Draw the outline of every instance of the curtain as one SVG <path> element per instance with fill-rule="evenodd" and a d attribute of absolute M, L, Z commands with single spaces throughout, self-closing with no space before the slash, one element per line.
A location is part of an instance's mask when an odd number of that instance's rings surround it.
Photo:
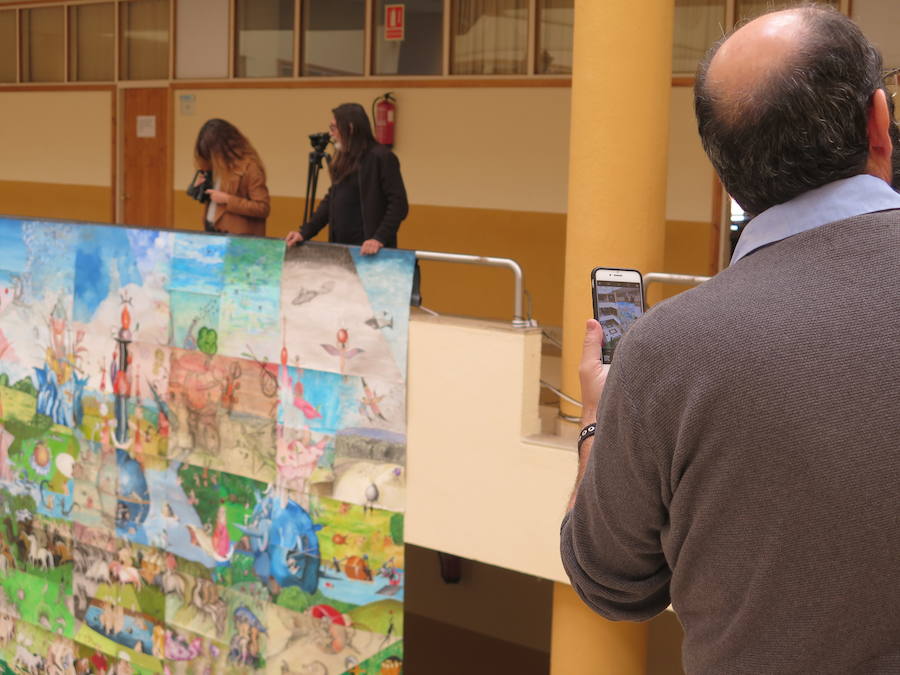
<path fill-rule="evenodd" d="M 169 35 L 169 7 L 168 0 L 135 0 L 121 4 L 122 30 L 121 48 L 122 57 L 120 78 L 132 80 L 168 79 Z"/>
<path fill-rule="evenodd" d="M 64 80 L 64 63 L 63 40 L 64 20 L 63 7 L 52 7 L 22 10 L 22 62 L 23 82 L 60 82 Z"/>
<path fill-rule="evenodd" d="M 451 74 L 525 74 L 526 70 L 528 26 L 528 0 L 454 0 L 451 29 L 452 37 Z"/>
<path fill-rule="evenodd" d="M 539 11 L 539 21 L 536 72 L 540 74 L 572 74 L 574 5 L 574 0 L 540 0 L 538 5 Z"/>
<path fill-rule="evenodd" d="M 236 77 L 289 77 L 293 75 L 294 55 L 294 0 L 239 0 L 236 4 L 236 23 L 238 31 Z"/>
<path fill-rule="evenodd" d="M 694 74 L 698 64 L 709 47 L 725 33 L 725 0 L 676 0 L 675 12 L 672 73 Z"/>
<path fill-rule="evenodd" d="M 792 2 L 785 0 L 736 0 L 736 22 L 755 18 L 760 15 L 770 10 L 784 8 L 796 5 L 796 2 Z M 817 0 L 823 4 L 829 4 L 838 9 L 839 5 L 838 0 Z"/>
<path fill-rule="evenodd" d="M 115 11 L 113 3 L 69 6 L 70 19 L 69 64 L 71 81 L 110 81 L 114 79 L 114 45 Z"/>

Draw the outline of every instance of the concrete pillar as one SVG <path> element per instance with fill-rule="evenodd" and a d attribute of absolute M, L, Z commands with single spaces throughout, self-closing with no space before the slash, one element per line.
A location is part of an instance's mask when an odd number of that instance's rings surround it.
<path fill-rule="evenodd" d="M 591 269 L 596 266 L 635 268 L 644 273 L 662 270 L 665 222 L 668 128 L 674 0 L 653 0 L 648 2 L 576 0 L 575 12 L 570 161 L 563 327 L 563 390 L 577 396 L 579 389 L 577 372 L 585 320 L 592 316 L 589 279 Z M 647 624 L 608 622 L 590 611 L 567 584 L 554 585 L 551 675 L 639 674 L 646 671 Z M 563 403 L 563 413 L 575 416 L 582 414 L 579 408 Z"/>
<path fill-rule="evenodd" d="M 642 675 L 646 672 L 647 660 L 647 640 L 648 632 L 646 623 L 610 622 L 589 610 L 569 585 L 555 582 L 553 595 L 550 675 Z"/>
<path fill-rule="evenodd" d="M 650 0 L 646 2 L 576 0 L 575 11 L 568 210 L 564 290 L 562 383 L 564 391 L 576 397 L 579 391 L 577 371 L 586 319 L 592 316 L 589 279 L 593 266 L 637 268 L 643 273 L 662 271 L 664 238 L 669 107 L 674 0 Z M 563 402 L 563 413 L 579 417 L 579 408 Z"/>

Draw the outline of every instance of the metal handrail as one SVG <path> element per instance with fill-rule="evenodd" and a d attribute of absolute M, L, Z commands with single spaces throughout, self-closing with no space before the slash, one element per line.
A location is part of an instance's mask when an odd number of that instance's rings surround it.
<path fill-rule="evenodd" d="M 540 387 L 547 389 L 560 398 L 578 407 L 582 407 L 583 406 L 582 402 L 566 394 L 556 387 L 544 380 L 540 380 Z"/>
<path fill-rule="evenodd" d="M 685 285 L 699 285 L 712 278 L 708 276 L 659 273 L 647 273 L 643 278 L 645 290 L 653 282 Z"/>
<path fill-rule="evenodd" d="M 698 286 L 711 278 L 707 276 L 674 274 L 664 273 L 649 273 L 642 276 L 644 283 L 644 291 L 652 283 L 661 283 Z M 578 407 L 582 407 L 582 403 L 568 395 L 544 380 L 540 380 L 540 386 L 549 390 L 560 398 Z M 578 422 L 581 418 L 565 415 L 560 411 L 559 416 L 569 422 Z M 547 333 L 543 333 L 544 338 L 550 337 Z M 557 343 L 553 339 L 552 342 Z"/>
<path fill-rule="evenodd" d="M 517 327 L 527 327 L 534 324 L 523 316 L 523 290 L 524 286 L 522 269 L 517 262 L 511 259 L 429 251 L 415 251 L 416 259 L 444 262 L 449 262 L 500 267 L 506 267 L 514 273 L 514 313 L 512 324 Z"/>

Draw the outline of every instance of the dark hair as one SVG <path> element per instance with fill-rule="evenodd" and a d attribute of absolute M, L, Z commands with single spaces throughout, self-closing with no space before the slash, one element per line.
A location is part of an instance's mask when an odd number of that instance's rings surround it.
<path fill-rule="evenodd" d="M 225 120 L 214 118 L 205 122 L 198 133 L 194 152 L 200 168 L 212 169 L 216 173 L 233 172 L 240 161 L 249 157 L 255 160 L 262 167 L 262 163 L 256 151 L 245 136 L 233 125 Z"/>
<path fill-rule="evenodd" d="M 330 164 L 330 172 L 333 183 L 339 183 L 349 175 L 358 170 L 362 158 L 377 142 L 372 132 L 370 122 L 365 110 L 359 103 L 346 103 L 340 105 L 332 110 L 341 140 L 341 147 L 335 154 L 334 160 Z"/>
<path fill-rule="evenodd" d="M 873 92 L 882 87 L 882 56 L 851 20 L 830 7 L 809 5 L 797 8 L 803 21 L 801 42 L 793 55 L 751 92 L 740 92 L 741 99 L 724 100 L 720 92 L 709 90 L 707 78 L 710 63 L 727 36 L 710 49 L 698 69 L 695 87 L 695 107 L 702 144 L 727 190 L 747 213 L 756 214 L 830 182 L 864 173 L 868 157 L 867 112 Z"/>

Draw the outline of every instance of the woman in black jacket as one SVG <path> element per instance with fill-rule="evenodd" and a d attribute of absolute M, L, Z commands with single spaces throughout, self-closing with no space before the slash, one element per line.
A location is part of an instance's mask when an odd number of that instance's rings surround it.
<path fill-rule="evenodd" d="M 362 255 L 376 254 L 383 246 L 394 248 L 397 244 L 397 230 L 408 213 L 408 203 L 397 157 L 389 148 L 378 143 L 373 136 L 368 116 L 361 105 L 347 102 L 334 109 L 330 131 L 336 150 L 335 155 L 329 166 L 332 185 L 309 221 L 303 224 L 298 232 L 290 232 L 286 238 L 287 245 L 291 246 L 313 237 L 326 225 L 330 225 L 329 241 L 343 244 L 360 245 Z"/>

